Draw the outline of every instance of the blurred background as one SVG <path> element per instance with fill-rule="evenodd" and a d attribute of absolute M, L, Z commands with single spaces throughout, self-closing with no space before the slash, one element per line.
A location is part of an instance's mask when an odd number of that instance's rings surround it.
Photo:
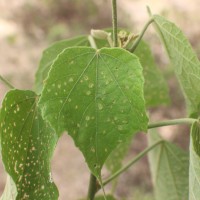
<path fill-rule="evenodd" d="M 97 29 L 106 28 L 111 26 L 111 0 L 16 0 L 0 0 L 0 74 L 7 78 L 14 85 L 20 89 L 31 89 L 33 85 L 35 73 L 43 50 L 55 41 L 71 37 L 82 34 L 88 34 L 92 28 Z M 137 0 L 118 0 L 119 27 L 125 27 L 135 33 L 139 33 L 145 23 L 148 19 L 148 15 L 146 11 L 146 5 L 149 5 L 153 13 L 159 14 L 163 15 L 178 25 L 188 37 L 191 43 L 199 55 L 200 51 L 200 29 L 199 0 Z M 68 136 L 64 135 L 60 140 L 56 149 L 52 164 L 53 177 L 60 192 L 60 196 L 59 200 L 76 200 L 86 195 L 89 177 L 87 167 L 82 156 L 74 146 L 73 142 Z M 148 32 L 145 34 L 145 38 L 149 43 L 157 61 L 164 74 L 170 89 L 171 104 L 167 106 L 162 106 L 151 110 L 151 121 L 176 118 L 185 116 L 184 100 L 175 77 L 158 39 L 155 35 L 153 29 L 149 28 Z M 116 193 L 119 199 L 153 200 L 152 187 L 149 172 L 147 159 L 144 158 L 124 174 L 120 178 Z M 184 148 L 188 149 L 188 127 L 182 126 L 173 126 L 175 127 L 160 128 L 160 132 L 168 139 L 174 141 Z M 128 154 L 127 159 L 132 157 L 146 147 L 146 137 L 143 133 L 136 137 Z M 5 179 L 5 174 L 0 160 L 0 195 L 4 189 Z M 0 82 L 0 101 L 8 89 Z M 102 175 L 106 176 L 107 172 Z"/>

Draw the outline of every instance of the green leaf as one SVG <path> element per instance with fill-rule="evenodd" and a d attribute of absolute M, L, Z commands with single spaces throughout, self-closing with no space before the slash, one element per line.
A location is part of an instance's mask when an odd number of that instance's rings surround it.
<path fill-rule="evenodd" d="M 121 144 L 118 145 L 117 148 L 114 149 L 111 153 L 106 161 L 106 163 L 105 163 L 107 168 L 111 173 L 112 174 L 113 174 L 119 170 L 122 166 L 122 162 L 127 154 L 130 147 L 132 141 L 130 137 L 129 140 L 126 141 Z"/>
<path fill-rule="evenodd" d="M 7 176 L 6 185 L 3 193 L 0 199 L 1 200 L 15 200 L 17 195 L 17 190 L 15 184 L 12 179 L 8 174 Z"/>
<path fill-rule="evenodd" d="M 166 81 L 164 79 L 162 74 L 156 65 L 154 58 L 151 52 L 151 50 L 149 46 L 146 42 L 142 41 L 141 41 L 134 53 L 140 58 L 140 61 L 143 67 L 143 72 L 145 81 L 144 88 L 144 93 L 146 104 L 147 107 L 151 107 L 160 105 L 161 104 L 165 104 L 169 103 L 168 88 Z"/>
<path fill-rule="evenodd" d="M 36 73 L 35 82 L 35 91 L 40 94 L 43 88 L 43 83 L 46 78 L 47 78 L 50 67 L 58 55 L 66 48 L 76 46 L 88 46 L 89 44 L 87 36 L 81 36 L 67 40 L 64 40 L 57 42 L 53 44 L 45 50 L 44 50 L 41 61 L 40 62 L 39 67 Z"/>
<path fill-rule="evenodd" d="M 1 129 L 0 129 L 2 153 L 2 158 L 6 171 L 12 178 L 17 188 L 17 194 L 16 200 L 27 199 L 42 199 L 40 200 L 58 199 L 58 192 L 56 187 L 51 178 L 50 166 L 50 162 L 55 145 L 57 141 L 57 136 L 47 123 L 44 122 L 41 116 L 40 111 L 37 106 L 37 101 L 38 97 L 31 91 L 11 90 L 13 91 L 8 92 L 3 102 L 0 117 L 0 123 Z"/>
<path fill-rule="evenodd" d="M 111 153 L 108 157 L 105 163 L 106 168 L 110 171 L 111 175 L 115 174 L 117 171 L 121 169 L 123 165 L 123 161 L 128 152 L 129 149 L 131 145 L 132 139 L 134 137 L 131 137 L 124 142 L 118 145 Z M 112 182 L 112 191 L 114 191 L 116 189 L 118 181 L 118 178 L 117 178 L 113 181 Z"/>
<path fill-rule="evenodd" d="M 150 166 L 154 187 L 156 200 L 165 200 L 163 199 L 172 200 L 188 200 L 188 178 L 189 160 L 188 153 L 177 147 L 177 146 L 166 141 L 163 141 L 160 145 L 154 148 L 149 154 L 149 158 Z M 157 141 L 161 139 L 156 132 L 150 132 L 149 135 L 149 144 L 152 145 Z"/>
<path fill-rule="evenodd" d="M 153 17 L 158 31 L 159 31 L 161 37 L 170 59 L 174 67 L 176 75 L 184 92 L 186 98 L 188 102 L 191 113 L 195 112 L 200 111 L 199 102 L 200 104 L 200 86 L 199 88 L 200 80 L 200 63 L 196 55 L 187 39 L 179 28 L 176 27 L 176 25 L 168 21 L 164 18 L 155 14 Z"/>
<path fill-rule="evenodd" d="M 195 122 L 192 127 L 191 130 L 190 139 L 191 137 L 190 146 L 190 161 L 189 178 L 189 200 L 199 200 L 200 198 L 200 124 L 197 122 Z"/>
<path fill-rule="evenodd" d="M 134 133 L 142 130 L 146 131 L 148 119 L 146 115 L 143 94 L 143 83 L 142 68 L 137 57 L 122 49 L 118 48 L 104 48 L 100 50 L 96 50 L 92 48 L 82 47 L 67 48 L 61 53 L 52 66 L 39 103 L 43 109 L 43 117 L 49 121 L 54 129 L 58 132 L 68 131 L 74 140 L 77 147 L 81 150 L 92 173 L 99 178 L 101 169 L 106 159 L 115 147 L 124 141 Z"/>

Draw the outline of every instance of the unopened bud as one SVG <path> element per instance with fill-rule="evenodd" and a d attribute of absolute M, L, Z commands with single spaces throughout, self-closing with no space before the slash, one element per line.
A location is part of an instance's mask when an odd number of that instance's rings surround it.
<path fill-rule="evenodd" d="M 111 34 L 107 32 L 102 30 L 96 30 L 92 29 L 91 31 L 91 35 L 96 39 L 98 39 L 107 40 L 107 39 L 110 35 Z"/>

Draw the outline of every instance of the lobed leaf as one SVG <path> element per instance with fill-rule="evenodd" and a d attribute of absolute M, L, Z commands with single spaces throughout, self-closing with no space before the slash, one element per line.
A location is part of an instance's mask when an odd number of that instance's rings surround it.
<path fill-rule="evenodd" d="M 57 136 L 47 123 L 43 121 L 38 107 L 37 106 L 37 98 L 38 98 L 34 92 L 30 91 L 13 90 L 8 92 L 3 102 L 0 114 L 0 127 L 2 159 L 7 172 L 12 178 L 16 186 L 17 192 L 16 200 L 31 199 L 51 200 L 58 199 L 58 192 L 56 187 L 51 178 L 50 166 L 50 162 L 55 145 L 57 141 Z"/>
<path fill-rule="evenodd" d="M 155 14 L 153 17 L 158 31 L 160 35 L 170 59 L 174 67 L 176 75 L 179 81 L 181 86 L 189 105 L 190 113 L 200 113 L 200 108 L 199 104 L 200 102 L 200 86 L 199 88 L 200 80 L 200 63 L 196 55 L 187 39 L 179 28 L 174 24 L 168 21 L 164 18 Z"/>
<path fill-rule="evenodd" d="M 41 92 L 43 88 L 43 83 L 45 79 L 46 79 L 51 66 L 53 62 L 60 53 L 66 48 L 76 46 L 88 46 L 89 44 L 89 42 L 87 36 L 81 36 L 67 40 L 64 40 L 57 42 L 53 44 L 45 50 L 44 51 L 39 65 L 38 69 L 36 73 L 35 82 L 35 89 L 37 93 L 41 93 Z"/>
<path fill-rule="evenodd" d="M 192 127 L 191 130 L 190 139 L 191 137 L 190 146 L 190 161 L 189 178 L 189 200 L 199 200 L 200 198 L 200 159 L 200 127 L 199 122 L 195 122 Z"/>
<path fill-rule="evenodd" d="M 188 178 L 189 160 L 188 153 L 177 147 L 177 146 L 166 141 L 163 141 L 160 145 L 154 148 L 149 154 L 149 160 L 152 177 L 154 188 L 156 200 L 165 200 L 163 199 L 172 200 L 188 200 Z M 149 135 L 149 145 L 153 144 L 157 141 L 161 139 L 156 132 L 150 132 Z"/>
<path fill-rule="evenodd" d="M 99 178 L 101 169 L 106 159 L 115 147 L 124 141 L 133 134 L 142 130 L 146 131 L 148 119 L 146 115 L 143 94 L 143 83 L 142 68 L 137 57 L 122 49 L 118 48 L 105 48 L 98 50 L 92 48 L 82 47 L 75 47 L 64 50 L 55 61 L 51 69 L 39 102 L 43 112 L 43 117 L 49 121 L 56 132 L 63 132 L 65 129 L 72 137 L 77 147 L 81 150 L 92 173 Z"/>
<path fill-rule="evenodd" d="M 146 42 L 142 41 L 141 41 L 134 53 L 140 58 L 141 65 L 143 66 L 143 72 L 145 81 L 144 88 L 144 93 L 146 105 L 146 107 L 152 107 L 157 106 L 163 104 L 168 104 L 169 102 L 169 97 L 168 93 L 169 93 L 167 84 L 163 77 L 162 73 L 161 72 L 156 65 L 154 58 L 151 52 L 151 50 L 149 46 Z"/>

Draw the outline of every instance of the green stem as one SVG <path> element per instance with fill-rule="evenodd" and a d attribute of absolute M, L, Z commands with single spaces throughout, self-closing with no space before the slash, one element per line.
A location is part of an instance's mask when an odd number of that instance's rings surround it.
<path fill-rule="evenodd" d="M 146 24 L 143 29 L 139 36 L 135 41 L 129 51 L 132 52 L 134 52 L 137 47 L 138 46 L 146 31 L 149 26 L 154 20 L 152 17 Z"/>
<path fill-rule="evenodd" d="M 88 37 L 88 38 L 90 45 L 92 48 L 97 49 L 97 47 L 96 43 L 94 39 L 90 34 Z"/>
<path fill-rule="evenodd" d="M 159 122 L 151 123 L 148 125 L 148 129 L 149 129 L 165 126 L 175 125 L 182 124 L 193 124 L 196 120 L 197 122 L 197 119 L 187 118 L 183 118 L 179 119 L 176 119 L 163 121 Z"/>
<path fill-rule="evenodd" d="M 97 192 L 98 184 L 96 177 L 92 174 L 90 176 L 89 188 L 88 191 L 88 195 L 87 199 L 90 200 L 94 200 L 96 192 Z"/>
<path fill-rule="evenodd" d="M 5 85 L 11 89 L 15 89 L 13 88 L 15 87 L 4 78 L 0 75 L 0 79 Z"/>
<path fill-rule="evenodd" d="M 159 140 L 151 146 L 147 148 L 141 152 L 126 165 L 119 170 L 114 174 L 106 180 L 103 182 L 103 186 L 107 185 L 109 183 L 120 175 L 124 172 L 139 160 L 143 157 L 150 151 L 158 145 L 162 143 L 163 141 L 164 140 Z M 183 124 L 193 124 L 198 119 L 186 118 L 180 118 L 182 119 L 178 119 L 168 120 L 160 122 L 152 123 L 148 125 L 148 129 L 156 128 L 158 127 L 174 125 Z M 97 182 L 96 185 L 96 193 L 100 188 L 100 186 Z"/>
<path fill-rule="evenodd" d="M 117 27 L 118 29 L 117 24 L 117 0 L 112 0 L 112 17 L 113 31 L 113 37 L 114 47 L 117 47 L 118 45 L 118 32 Z"/>
<path fill-rule="evenodd" d="M 135 163 L 143 157 L 150 151 L 158 145 L 162 143 L 163 141 L 164 140 L 160 140 L 151 146 L 147 148 L 141 152 L 133 159 L 126 165 L 110 177 L 106 180 L 103 183 L 104 187 L 106 185 L 116 178 L 124 172 L 129 168 Z"/>

